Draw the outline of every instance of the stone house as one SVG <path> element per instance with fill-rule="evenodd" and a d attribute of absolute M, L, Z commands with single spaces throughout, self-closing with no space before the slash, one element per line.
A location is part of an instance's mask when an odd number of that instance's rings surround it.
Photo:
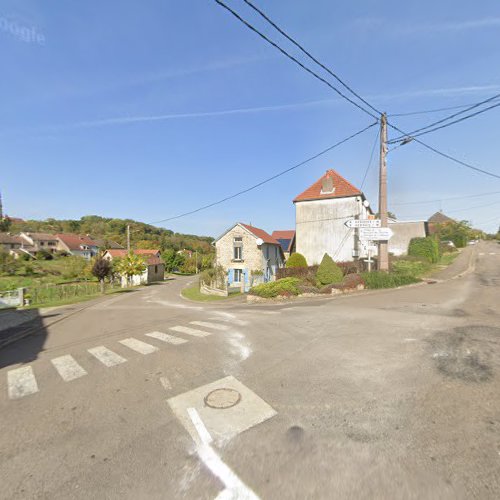
<path fill-rule="evenodd" d="M 133 251 L 134 254 L 145 257 L 146 269 L 142 274 L 138 275 L 132 276 L 131 280 L 131 284 L 135 286 L 164 280 L 165 270 L 165 264 L 161 258 L 161 254 L 159 250 L 147 249 L 138 249 Z M 126 249 L 109 249 L 103 255 L 104 258 L 112 262 L 114 258 L 124 258 L 128 253 Z M 126 277 L 122 276 L 121 279 L 122 287 L 128 286 Z"/>
<path fill-rule="evenodd" d="M 242 288 L 246 291 L 257 282 L 266 282 L 275 280 L 277 269 L 284 266 L 284 256 L 282 248 L 278 241 L 262 229 L 241 223 L 237 223 L 214 241 L 216 252 L 216 264 L 222 266 L 227 272 L 227 280 L 228 286 Z"/>
<path fill-rule="evenodd" d="M 22 246 L 24 240 L 18 236 L 11 235 L 10 233 L 0 233 L 0 247 L 3 251 L 7 252 L 15 258 L 17 258 L 23 253 Z"/>
<path fill-rule="evenodd" d="M 99 245 L 89 237 L 70 233 L 55 234 L 58 241 L 57 246 L 57 250 L 73 255 L 82 257 L 87 260 L 89 260 L 98 254 L 99 250 Z"/>

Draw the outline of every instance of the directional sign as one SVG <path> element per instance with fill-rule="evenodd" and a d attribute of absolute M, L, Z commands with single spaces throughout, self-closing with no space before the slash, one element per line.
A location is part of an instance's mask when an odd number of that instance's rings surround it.
<path fill-rule="evenodd" d="M 379 219 L 349 219 L 344 223 L 347 227 L 352 228 L 379 228 L 381 225 L 381 220 Z"/>
<path fill-rule="evenodd" d="M 379 241 L 385 241 L 390 239 L 393 235 L 392 229 L 388 228 L 360 228 L 359 234 L 360 240 Z"/>

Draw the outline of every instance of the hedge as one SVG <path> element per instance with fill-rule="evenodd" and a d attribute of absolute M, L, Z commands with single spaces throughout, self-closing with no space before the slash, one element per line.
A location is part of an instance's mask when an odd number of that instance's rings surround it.
<path fill-rule="evenodd" d="M 371 289 L 388 288 L 392 288 L 410 284 L 419 282 L 420 280 L 414 276 L 410 275 L 391 272 L 377 271 L 367 272 L 361 274 L 367 288 Z"/>
<path fill-rule="evenodd" d="M 302 254 L 298 253 L 292 253 L 291 255 L 286 262 L 286 267 L 289 268 L 303 267 L 307 267 L 307 262 L 305 258 Z"/>
<path fill-rule="evenodd" d="M 252 288 L 249 293 L 264 298 L 273 298 L 279 296 L 295 296 L 300 294 L 299 286 L 301 282 L 300 278 L 295 278 L 284 278 L 279 280 L 258 285 Z"/>
<path fill-rule="evenodd" d="M 409 245 L 408 250 L 408 255 L 416 257 L 422 259 L 427 262 L 434 263 L 438 262 L 440 257 L 439 242 L 433 237 L 426 237 L 412 238 Z"/>

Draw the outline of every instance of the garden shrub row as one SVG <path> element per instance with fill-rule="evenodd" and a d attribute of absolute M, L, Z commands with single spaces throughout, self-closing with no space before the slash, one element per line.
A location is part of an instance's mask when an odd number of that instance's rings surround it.
<path fill-rule="evenodd" d="M 278 296 L 296 296 L 300 294 L 299 286 L 302 281 L 298 278 L 289 277 L 266 283 L 255 286 L 250 290 L 250 294 L 265 298 L 274 298 Z"/>
<path fill-rule="evenodd" d="M 417 277 L 409 274 L 405 274 L 394 272 L 375 271 L 371 272 L 366 272 L 361 274 L 367 288 L 372 289 L 389 288 L 393 288 L 418 282 L 420 281 Z"/>
<path fill-rule="evenodd" d="M 440 256 L 440 249 L 438 240 L 434 237 L 428 236 L 429 237 L 412 238 L 409 245 L 408 250 L 408 255 L 419 258 L 426 261 L 430 263 L 438 263 Z"/>

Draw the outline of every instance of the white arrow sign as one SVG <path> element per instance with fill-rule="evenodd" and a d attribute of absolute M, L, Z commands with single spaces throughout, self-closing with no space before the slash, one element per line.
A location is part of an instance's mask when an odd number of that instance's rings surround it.
<path fill-rule="evenodd" d="M 388 228 L 360 228 L 359 234 L 360 240 L 379 241 L 385 241 L 390 239 L 393 235 L 392 229 Z"/>
<path fill-rule="evenodd" d="M 344 223 L 347 227 L 352 228 L 379 228 L 381 225 L 381 220 L 379 219 L 349 219 Z"/>

